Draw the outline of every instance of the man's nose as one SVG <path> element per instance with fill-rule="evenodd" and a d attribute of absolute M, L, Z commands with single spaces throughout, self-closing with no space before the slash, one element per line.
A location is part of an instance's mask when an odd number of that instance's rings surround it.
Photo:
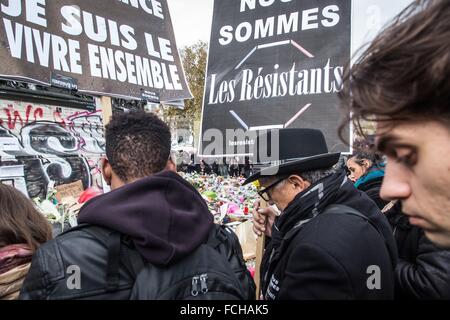
<path fill-rule="evenodd" d="M 402 165 L 398 163 L 394 160 L 388 159 L 385 170 L 385 174 L 381 188 L 380 193 L 381 198 L 388 201 L 399 199 L 401 200 L 408 198 L 411 194 L 412 190 L 410 184 L 410 173 Z"/>

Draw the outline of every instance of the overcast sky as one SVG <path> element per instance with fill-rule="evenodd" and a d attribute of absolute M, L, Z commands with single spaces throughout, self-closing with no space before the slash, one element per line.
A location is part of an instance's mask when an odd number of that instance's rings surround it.
<path fill-rule="evenodd" d="M 167 0 L 171 16 L 178 48 L 180 49 L 186 46 L 191 45 L 200 40 L 209 42 L 212 18 L 213 6 L 214 0 Z M 377 32 L 379 28 L 408 4 L 413 0 L 353 0 L 352 35 L 352 44 L 354 48 L 358 47 L 372 38 Z M 219 0 L 222 1 L 240 1 L 238 0 Z"/>
<path fill-rule="evenodd" d="M 209 42 L 212 18 L 213 6 L 213 0 L 167 0 L 171 16 L 178 48 L 180 49 L 187 45 L 191 45 L 200 40 L 207 42 Z M 221 0 L 225 2 L 229 0 Z"/>

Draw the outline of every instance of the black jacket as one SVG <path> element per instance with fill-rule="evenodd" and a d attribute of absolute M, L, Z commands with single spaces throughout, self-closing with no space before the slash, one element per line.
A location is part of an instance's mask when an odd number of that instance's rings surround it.
<path fill-rule="evenodd" d="M 394 295 L 394 266 L 396 262 L 396 246 L 387 220 L 373 202 L 369 200 L 366 194 L 354 188 L 350 182 L 346 182 L 335 194 L 330 204 L 342 204 L 357 210 L 362 214 L 371 219 L 382 233 L 383 237 L 365 219 L 349 214 L 319 214 L 304 224 L 290 240 L 285 239 L 285 245 L 281 247 L 280 259 L 271 273 L 267 273 L 270 256 L 269 244 L 263 258 L 261 274 L 262 280 L 263 296 L 270 299 L 392 299 Z M 373 266 L 380 271 L 381 289 L 369 289 L 368 282 L 372 284 Z"/>
<path fill-rule="evenodd" d="M 358 190 L 364 191 L 369 197 L 371 199 L 375 202 L 380 210 L 384 208 L 388 201 L 382 199 L 380 195 L 380 191 L 383 180 L 383 177 L 374 177 L 376 178 L 369 179 L 365 181 L 358 186 Z"/>
<path fill-rule="evenodd" d="M 123 235 L 119 264 L 119 283 L 112 291 L 108 284 L 111 256 L 108 257 L 108 233 L 105 241 L 100 241 L 86 228 L 76 228 L 60 235 L 39 248 L 33 258 L 30 270 L 24 282 L 20 295 L 20 299 L 128 299 L 137 273 L 130 261 L 132 257 L 137 254 L 155 266 L 162 267 L 174 264 L 186 257 L 207 240 L 213 224 L 213 218 L 200 194 L 194 188 L 175 173 L 166 171 L 137 181 L 90 200 L 83 207 L 79 215 L 79 223 L 99 226 L 111 234 L 118 233 Z M 79 289 L 73 276 L 78 270 L 81 277 Z M 72 284 L 69 289 L 68 283 Z"/>
<path fill-rule="evenodd" d="M 422 229 L 411 225 L 406 217 L 401 211 L 400 203 L 398 203 L 386 214 L 391 224 L 397 244 L 399 255 L 399 261 L 395 270 L 396 286 L 396 298 L 403 299 L 450 299 L 450 250 L 445 250 L 436 246 L 427 239 Z"/>

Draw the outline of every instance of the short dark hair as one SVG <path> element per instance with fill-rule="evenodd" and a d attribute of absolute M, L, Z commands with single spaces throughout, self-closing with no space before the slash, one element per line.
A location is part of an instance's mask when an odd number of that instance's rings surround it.
<path fill-rule="evenodd" d="M 154 114 L 141 111 L 135 111 L 128 113 L 122 113 L 114 114 L 111 120 L 106 126 L 105 141 L 106 139 L 106 154 L 114 172 L 125 182 L 145 177 L 161 171 L 165 168 L 170 155 L 171 137 L 170 130 L 168 126 Z"/>
<path fill-rule="evenodd" d="M 450 0 L 416 0 L 396 17 L 391 24 L 383 32 L 379 34 L 351 68 L 347 66 L 343 82 L 343 89 L 339 94 L 346 116 L 339 130 L 340 135 L 343 140 L 346 124 L 352 120 L 358 132 L 364 136 L 361 121 L 404 121 L 433 120 L 442 122 L 446 124 L 450 123 Z"/>

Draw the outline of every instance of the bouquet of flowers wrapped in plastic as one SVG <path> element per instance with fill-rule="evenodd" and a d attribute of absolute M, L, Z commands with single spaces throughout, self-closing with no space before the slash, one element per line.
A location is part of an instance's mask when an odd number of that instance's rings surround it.
<path fill-rule="evenodd" d="M 196 173 L 189 174 L 187 173 L 180 173 L 182 177 L 196 188 L 205 200 L 212 214 L 214 215 L 216 223 L 224 223 L 243 222 L 250 219 L 253 207 L 253 203 L 257 198 L 256 188 L 253 184 L 242 186 L 243 178 L 224 177 L 215 175 L 200 175 Z"/>
<path fill-rule="evenodd" d="M 67 198 L 63 199 L 64 201 L 59 202 L 56 197 L 56 190 L 52 189 L 47 193 L 47 197 L 45 199 L 35 198 L 33 200 L 37 208 L 47 219 L 51 223 L 53 227 L 54 235 L 58 234 L 62 232 L 66 229 L 73 227 L 77 225 L 77 220 L 78 212 L 82 205 L 78 203 L 77 199 L 73 198 Z"/>

